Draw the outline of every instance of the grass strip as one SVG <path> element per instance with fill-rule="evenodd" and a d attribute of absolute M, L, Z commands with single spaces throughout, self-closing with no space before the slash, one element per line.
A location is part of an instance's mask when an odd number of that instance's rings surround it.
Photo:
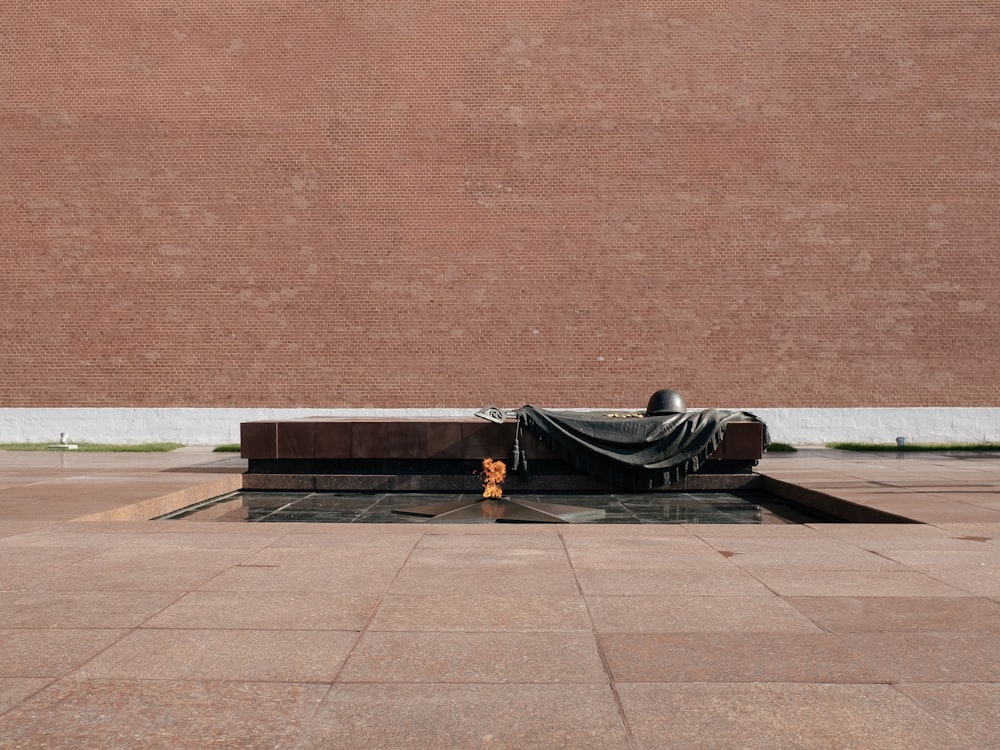
<path fill-rule="evenodd" d="M 893 443 L 873 443 L 835 442 L 828 443 L 827 447 L 843 450 L 866 452 L 931 452 L 954 451 L 985 452 L 1000 451 L 1000 443 L 907 443 L 900 445 Z"/>
<path fill-rule="evenodd" d="M 127 452 L 134 453 L 169 452 L 185 446 L 182 444 L 165 442 L 163 443 L 123 444 L 77 443 L 77 452 Z M 0 450 L 13 451 L 40 451 L 49 450 L 49 446 L 57 443 L 0 443 Z"/>
<path fill-rule="evenodd" d="M 772 442 L 767 446 L 766 451 L 772 453 L 784 453 L 797 452 L 797 449 L 793 446 L 789 444 L 780 442 Z"/>

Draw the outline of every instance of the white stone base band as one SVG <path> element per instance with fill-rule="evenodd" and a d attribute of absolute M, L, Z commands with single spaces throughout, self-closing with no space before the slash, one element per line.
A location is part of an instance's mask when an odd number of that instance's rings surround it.
<path fill-rule="evenodd" d="M 402 418 L 469 417 L 484 404 L 465 409 L 443 408 L 413 409 L 326 409 L 310 408 L 288 409 L 247 408 L 0 408 L 0 442 L 58 442 L 61 433 L 66 433 L 71 442 L 131 444 L 149 442 L 175 442 L 188 445 L 215 445 L 239 442 L 239 423 L 246 421 L 297 418 L 315 416 Z M 990 407 L 970 408 L 760 408 L 733 406 L 756 414 L 767 423 L 772 441 L 804 445 L 815 445 L 838 441 L 884 443 L 894 443 L 899 436 L 912 443 L 965 442 L 1000 442 L 1000 408 Z M 622 406 L 606 408 L 622 411 Z"/>

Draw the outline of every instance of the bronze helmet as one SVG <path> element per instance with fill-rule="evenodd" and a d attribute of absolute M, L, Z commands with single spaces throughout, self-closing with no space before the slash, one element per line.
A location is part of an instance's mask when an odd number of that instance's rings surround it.
<path fill-rule="evenodd" d="M 648 403 L 646 411 L 646 416 L 655 416 L 682 413 L 686 412 L 686 405 L 682 396 L 676 391 L 669 389 L 660 389 L 651 396 Z"/>

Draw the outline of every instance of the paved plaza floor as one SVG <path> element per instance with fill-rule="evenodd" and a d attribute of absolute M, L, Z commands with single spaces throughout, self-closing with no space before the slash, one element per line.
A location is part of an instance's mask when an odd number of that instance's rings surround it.
<path fill-rule="evenodd" d="M 863 454 L 817 449 L 764 458 L 757 470 L 768 478 L 917 520 L 918 524 L 706 525 L 484 525 L 153 522 L 146 519 L 240 487 L 241 462 L 199 447 L 163 454 L 0 453 L 0 748 L 421 748 L 574 748 L 658 750 L 664 748 L 1000 748 L 1000 454 Z"/>

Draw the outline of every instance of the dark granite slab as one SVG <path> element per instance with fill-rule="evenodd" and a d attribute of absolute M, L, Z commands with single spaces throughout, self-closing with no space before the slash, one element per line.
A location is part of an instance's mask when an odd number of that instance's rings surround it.
<path fill-rule="evenodd" d="M 509 462 L 517 426 L 513 420 L 497 424 L 473 417 L 462 419 L 346 419 L 317 417 L 304 419 L 251 422 L 241 424 L 241 454 L 250 464 L 243 483 L 246 488 L 265 490 L 378 491 L 429 491 L 470 492 L 481 486 L 476 472 L 485 456 Z M 764 425 L 758 422 L 733 422 L 728 425 L 721 446 L 700 471 L 667 488 L 671 490 L 729 490 L 748 486 L 751 469 L 764 452 Z M 529 472 L 511 465 L 507 485 L 513 492 L 608 491 L 609 486 L 562 463 L 532 435 L 522 432 L 518 437 L 520 451 L 527 460 Z"/>

